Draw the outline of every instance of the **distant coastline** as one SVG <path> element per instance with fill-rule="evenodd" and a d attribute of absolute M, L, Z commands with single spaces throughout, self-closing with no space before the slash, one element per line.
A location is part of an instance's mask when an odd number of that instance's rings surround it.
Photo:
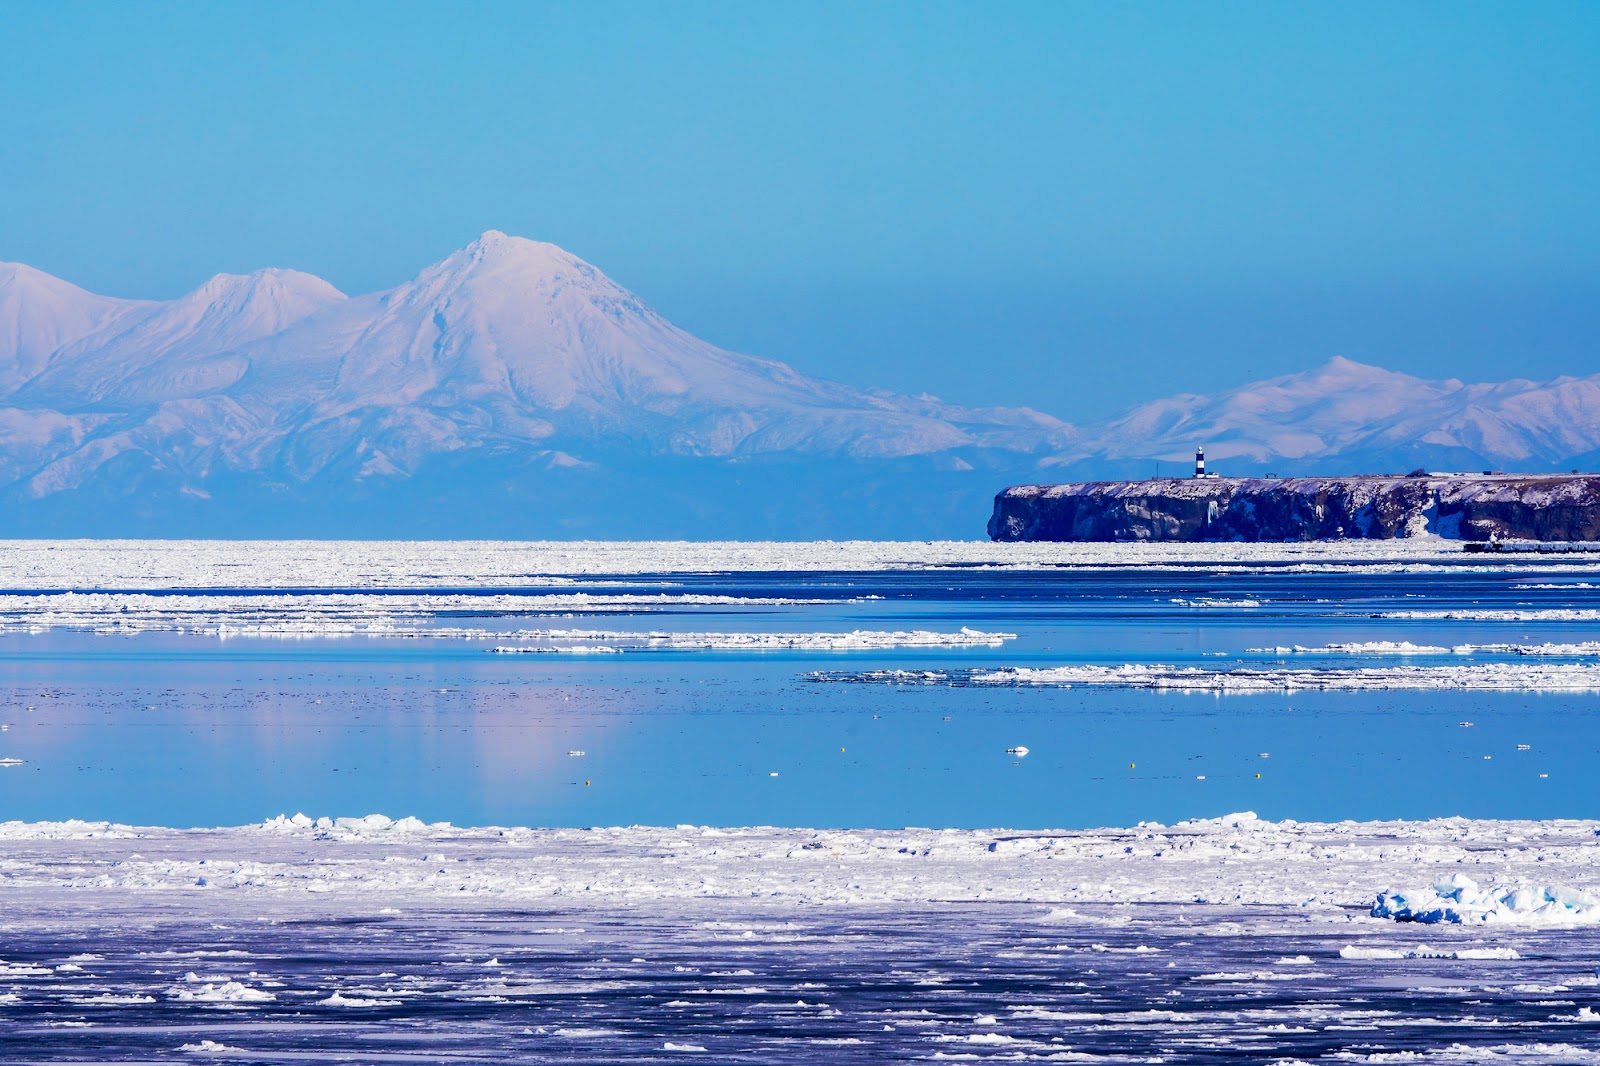
<path fill-rule="evenodd" d="M 990 538 L 1000 541 L 1282 541 L 1403 538 L 1431 536 L 1480 542 L 1509 538 L 1543 541 L 1600 541 L 1600 474 L 1428 474 L 1420 472 L 1411 475 L 1285 478 L 1204 477 L 1013 486 L 997 494 L 988 527 Z"/>

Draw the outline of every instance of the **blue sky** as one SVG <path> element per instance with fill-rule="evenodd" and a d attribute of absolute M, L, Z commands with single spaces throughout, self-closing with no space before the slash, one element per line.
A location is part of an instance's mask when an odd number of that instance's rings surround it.
<path fill-rule="evenodd" d="M 111 295 L 175 296 L 217 271 L 281 265 L 312 271 L 353 292 L 391 285 L 490 227 L 557 242 L 600 266 L 685 326 L 713 341 L 841 379 L 975 402 L 1027 403 L 1072 418 L 1103 416 L 1134 400 L 1305 368 L 1337 353 L 1427 375 L 1485 379 L 1600 371 L 1600 4 L 372 4 L 40 4 L 8 6 L 0 38 L 0 258 L 22 260 Z"/>

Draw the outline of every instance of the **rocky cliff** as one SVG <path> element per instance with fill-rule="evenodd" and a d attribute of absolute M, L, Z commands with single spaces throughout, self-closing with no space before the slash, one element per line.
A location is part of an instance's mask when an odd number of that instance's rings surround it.
<path fill-rule="evenodd" d="M 1495 475 L 1367 476 L 1275 479 L 1257 478 L 1166 479 L 1010 487 L 997 495 L 988 528 L 991 539 L 1012 541 L 1270 540 L 1383 539 L 1431 534 L 1474 541 L 1504 538 L 1547 540 L 1600 540 L 1600 475 Z"/>

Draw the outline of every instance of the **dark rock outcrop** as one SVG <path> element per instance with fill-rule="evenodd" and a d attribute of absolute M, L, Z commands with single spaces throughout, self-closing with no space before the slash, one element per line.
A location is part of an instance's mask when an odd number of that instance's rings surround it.
<path fill-rule="evenodd" d="M 992 539 L 1010 541 L 1264 541 L 1342 539 L 1385 539 L 1429 534 L 1472 541 L 1507 538 L 1553 541 L 1600 540 L 1600 475 L 1493 475 L 1367 476 L 1275 479 L 1257 478 L 1164 479 L 1011 487 L 998 494 L 987 530 Z"/>

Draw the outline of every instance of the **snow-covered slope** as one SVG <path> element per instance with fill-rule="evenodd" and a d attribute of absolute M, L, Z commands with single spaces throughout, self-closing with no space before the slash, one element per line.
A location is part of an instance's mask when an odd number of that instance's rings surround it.
<path fill-rule="evenodd" d="M 1600 377 L 1477 385 L 1427 381 L 1345 360 L 1213 395 L 1159 399 L 1110 422 L 1078 428 L 1027 408 L 974 408 L 817 380 L 781 363 L 722 350 L 681 330 L 594 267 L 557 247 L 492 231 L 393 289 L 349 298 L 318 278 L 286 269 L 217 277 L 173 302 L 128 301 L 96 296 L 21 264 L 0 265 L 0 533 L 187 533 L 707 536 L 976 535 L 995 489 L 1010 483 L 1147 474 L 1154 458 L 1184 463 L 1202 441 L 1225 473 L 1505 468 L 1552 471 L 1600 457 Z"/>
<path fill-rule="evenodd" d="M 95 295 L 22 263 L 0 263 L 0 399 L 6 396 L 24 382 L 40 373 L 53 353 L 81 337 L 132 312 L 151 306 L 139 301 L 118 300 Z"/>
<path fill-rule="evenodd" d="M 122 405 L 154 404 L 213 393 L 233 385 L 247 368 L 236 352 L 250 342 L 277 334 L 319 310 L 345 301 L 344 295 L 320 278 L 291 270 L 267 269 L 245 276 L 220 274 L 175 301 L 146 304 L 110 319 L 108 323 L 59 347 L 42 370 L 19 390 L 12 401 L 21 406 L 65 409 L 99 403 Z"/>
<path fill-rule="evenodd" d="M 912 462 L 920 472 L 1022 471 L 1072 441 L 1070 426 L 1028 409 L 968 409 L 931 399 L 865 391 L 805 376 L 787 365 L 722 350 L 679 329 L 594 267 L 555 246 L 491 232 L 391 290 L 349 298 L 316 277 L 284 269 L 218 276 L 177 301 L 146 303 L 105 300 L 25 267 L 10 267 L 0 291 L 0 395 L 0 488 L 22 509 L 76 492 L 86 507 L 109 494 L 143 504 L 162 494 L 197 501 L 220 491 L 264 503 L 281 516 L 305 509 L 304 531 L 315 531 L 355 494 L 370 494 L 416 479 L 407 507 L 426 509 L 440 498 L 424 481 L 441 481 L 469 506 L 502 506 L 508 484 L 539 500 L 531 482 L 566 471 L 605 472 L 609 492 L 681 482 L 653 504 L 676 508 L 710 491 L 701 474 L 754 460 L 795 464 L 834 464 L 842 481 L 859 465 Z M 774 530 L 782 527 L 781 502 L 771 482 L 756 487 Z M 970 491 L 993 491 L 974 474 Z M 589 499 L 590 512 L 610 501 Z"/>
<path fill-rule="evenodd" d="M 1234 472 L 1274 466 L 1302 471 L 1348 472 L 1351 461 L 1398 469 L 1411 462 L 1546 471 L 1600 448 L 1600 375 L 1541 383 L 1524 380 L 1469 385 L 1457 380 L 1431 381 L 1336 357 L 1311 371 L 1278 377 L 1212 395 L 1180 395 L 1147 403 L 1115 420 L 1087 428 L 1077 446 L 1057 459 L 1058 465 L 1098 460 L 1166 460 L 1183 462 L 1192 457 L 1195 444 L 1204 442 L 1210 459 L 1234 460 Z"/>
<path fill-rule="evenodd" d="M 582 454 L 586 443 L 620 444 L 658 455 L 724 457 L 767 453 L 842 454 L 860 457 L 917 456 L 970 446 L 998 446 L 1030 451 L 1067 438 L 1064 424 L 1027 410 L 972 411 L 889 395 L 875 395 L 802 375 L 785 364 L 723 351 L 679 329 L 594 267 L 557 247 L 491 232 L 393 290 L 356 298 L 241 351 L 251 369 L 236 391 L 291 416 L 274 429 L 295 436 L 301 473 L 321 468 L 351 448 L 363 449 L 363 472 L 409 470 L 430 453 L 491 442 L 543 442 Z"/>

